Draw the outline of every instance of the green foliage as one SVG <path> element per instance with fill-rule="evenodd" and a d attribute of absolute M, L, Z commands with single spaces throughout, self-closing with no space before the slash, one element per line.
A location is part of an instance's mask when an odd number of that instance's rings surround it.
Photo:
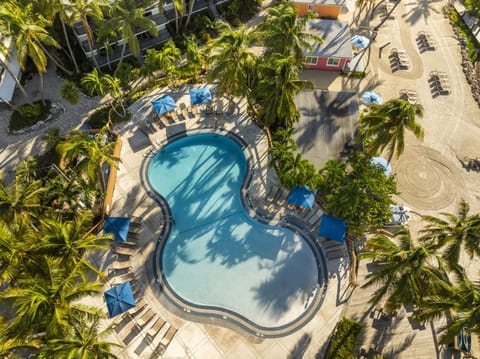
<path fill-rule="evenodd" d="M 54 149 L 61 139 L 60 134 L 60 129 L 56 127 L 52 127 L 48 129 L 47 129 L 44 134 L 42 139 L 46 144 L 47 146 L 47 150 L 51 150 Z"/>
<path fill-rule="evenodd" d="M 326 358 L 332 359 L 337 358 L 347 359 L 354 358 L 354 351 L 357 340 L 361 332 L 362 328 L 361 324 L 353 320 L 344 317 L 341 321 L 337 323 L 336 330 L 334 336 L 331 341 L 327 353 Z"/>
<path fill-rule="evenodd" d="M 475 63 L 478 57 L 477 50 L 476 52 L 477 45 L 476 40 L 474 36 L 471 31 L 453 7 L 452 5 L 447 8 L 447 14 L 449 18 L 453 24 L 465 38 L 467 42 L 468 53 L 471 63 Z"/>
<path fill-rule="evenodd" d="M 321 177 L 318 194 L 325 206 L 326 212 L 346 221 L 349 235 L 357 236 L 367 231 L 381 227 L 390 220 L 390 206 L 393 202 L 391 196 L 397 193 L 395 176 L 386 177 L 381 169 L 371 164 L 368 158 L 363 153 L 354 152 L 349 156 L 347 165 L 335 163 L 332 159 L 320 171 Z"/>
<path fill-rule="evenodd" d="M 25 104 L 18 107 L 12 114 L 9 125 L 9 130 L 14 131 L 33 126 L 40 121 L 46 121 L 50 113 L 51 105 L 51 100 L 44 100 L 43 103 L 40 99 L 32 104 Z"/>
<path fill-rule="evenodd" d="M 60 93 L 63 98 L 68 102 L 73 105 L 75 105 L 79 102 L 80 98 L 80 93 L 74 82 L 68 80 L 63 82 L 60 89 Z"/>
<path fill-rule="evenodd" d="M 98 109 L 90 115 L 87 121 L 91 128 L 98 129 L 104 127 L 110 120 L 113 124 L 118 123 L 129 121 L 131 118 L 131 113 L 127 112 L 125 116 L 121 116 L 120 111 L 114 111 L 109 107 L 103 107 Z"/>

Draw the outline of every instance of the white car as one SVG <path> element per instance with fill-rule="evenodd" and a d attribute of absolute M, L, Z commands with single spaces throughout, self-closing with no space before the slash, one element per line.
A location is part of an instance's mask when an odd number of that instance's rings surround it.
<path fill-rule="evenodd" d="M 405 206 L 395 205 L 391 205 L 390 208 L 391 214 L 392 214 L 390 223 L 389 223 L 384 226 L 389 227 L 394 227 L 398 226 L 405 225 L 409 222 L 410 218 L 410 208 L 409 208 Z"/>

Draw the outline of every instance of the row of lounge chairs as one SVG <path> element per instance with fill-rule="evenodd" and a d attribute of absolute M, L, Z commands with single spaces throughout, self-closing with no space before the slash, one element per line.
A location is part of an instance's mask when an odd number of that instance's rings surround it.
<path fill-rule="evenodd" d="M 407 54 L 406 51 L 397 49 L 398 48 L 392 48 L 390 52 L 389 58 L 390 60 L 392 69 L 399 68 L 408 68 L 410 63 L 409 64 L 409 59 Z"/>
<path fill-rule="evenodd" d="M 435 42 L 431 33 L 426 31 L 419 31 L 417 35 L 417 44 L 421 52 L 427 50 L 435 50 L 436 46 Z"/>
<path fill-rule="evenodd" d="M 124 344 L 129 344 L 131 340 L 145 331 L 144 340 L 150 345 L 154 344 L 156 338 L 159 337 L 160 339 L 154 348 L 151 358 L 157 358 L 165 352 L 178 330 L 176 327 L 169 324 L 149 306 L 145 299 L 141 296 L 141 292 L 136 283 L 136 278 L 132 271 L 131 259 L 138 251 L 137 244 L 138 235 L 142 229 L 142 220 L 137 217 L 132 217 L 129 231 L 126 242 L 115 243 L 113 250 L 117 256 L 117 260 L 112 263 L 108 269 L 108 273 L 114 275 L 109 282 L 111 287 L 129 281 L 132 288 L 133 294 L 136 300 L 136 306 L 125 312 L 116 323 L 117 332 Z M 120 328 L 119 324 L 124 321 L 128 322 Z M 144 331 L 150 323 L 153 323 L 148 330 Z M 117 275 L 118 272 L 128 272 L 125 274 Z"/>
<path fill-rule="evenodd" d="M 414 90 L 401 89 L 400 92 L 400 98 L 406 100 L 411 103 L 413 104 L 417 103 L 417 92 Z"/>
<path fill-rule="evenodd" d="M 429 81 L 430 87 L 434 95 L 435 94 L 450 94 L 451 92 L 451 88 L 449 84 L 449 81 L 448 76 L 445 72 L 435 71 L 431 71 L 430 74 Z"/>

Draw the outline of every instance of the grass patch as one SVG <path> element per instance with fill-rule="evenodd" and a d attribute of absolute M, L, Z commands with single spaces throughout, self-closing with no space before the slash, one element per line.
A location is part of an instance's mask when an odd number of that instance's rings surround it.
<path fill-rule="evenodd" d="M 453 7 L 448 7 L 446 12 L 449 18 L 461 34 L 466 38 L 469 58 L 472 63 L 476 62 L 478 56 L 476 50 L 477 45 L 476 40 L 471 31 Z"/>
<path fill-rule="evenodd" d="M 127 121 L 131 119 L 131 113 L 127 112 L 125 116 L 120 116 L 117 112 L 122 114 L 122 110 L 119 106 L 116 113 L 109 105 L 108 107 L 104 107 L 97 110 L 89 116 L 87 122 L 90 127 L 94 129 L 98 129 L 104 127 L 109 120 L 114 124 L 123 122 Z"/>
<path fill-rule="evenodd" d="M 50 114 L 51 106 L 51 100 L 45 100 L 43 101 L 39 100 L 31 104 L 25 104 L 18 107 L 12 114 L 9 125 L 9 131 L 17 131 L 26 128 L 30 127 L 41 121 L 46 121 Z"/>

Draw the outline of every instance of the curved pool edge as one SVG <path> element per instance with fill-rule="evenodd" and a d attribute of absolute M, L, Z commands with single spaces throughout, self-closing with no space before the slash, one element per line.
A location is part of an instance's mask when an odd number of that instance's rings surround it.
<path fill-rule="evenodd" d="M 248 190 L 253 178 L 253 173 L 255 169 L 252 165 L 254 157 L 251 149 L 248 145 L 238 134 L 219 128 L 214 131 L 209 128 L 187 130 L 169 138 L 155 146 L 156 151 L 149 157 L 144 158 L 141 165 L 140 181 L 148 196 L 153 199 L 161 210 L 161 216 L 163 220 L 163 225 L 147 264 L 147 274 L 150 286 L 161 304 L 173 313 L 186 320 L 210 324 L 228 328 L 252 338 L 276 338 L 288 335 L 299 330 L 312 320 L 323 304 L 328 286 L 327 261 L 322 249 L 313 234 L 304 230 L 286 217 L 279 219 L 271 217 L 254 207 L 250 201 Z M 153 189 L 148 180 L 147 169 L 150 162 L 159 150 L 165 146 L 181 138 L 202 133 L 222 135 L 237 143 L 245 155 L 247 166 L 241 189 L 241 196 L 242 203 L 249 216 L 262 223 L 274 226 L 280 226 L 291 230 L 300 235 L 308 244 L 317 262 L 318 276 L 320 285 L 309 305 L 309 309 L 287 324 L 276 327 L 262 327 L 237 313 L 227 309 L 200 305 L 191 303 L 176 294 L 169 285 L 161 270 L 160 261 L 162 251 L 171 230 L 171 212 L 168 204 L 162 196 Z"/>

